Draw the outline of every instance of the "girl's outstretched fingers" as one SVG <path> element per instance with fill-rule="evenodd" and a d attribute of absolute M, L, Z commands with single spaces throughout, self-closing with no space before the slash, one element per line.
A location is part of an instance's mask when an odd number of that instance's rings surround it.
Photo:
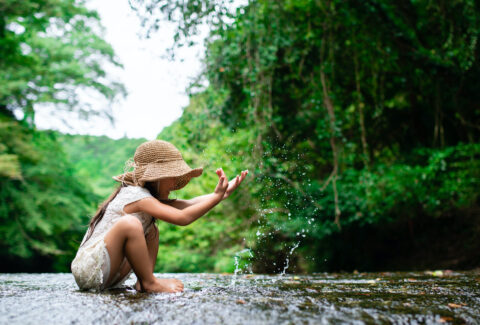
<path fill-rule="evenodd" d="M 220 172 L 223 174 L 219 175 L 219 180 L 217 185 L 214 191 L 214 193 L 217 193 L 222 195 L 222 198 L 225 193 L 229 185 L 228 180 L 223 171 Z M 217 174 L 219 174 L 218 172 Z M 220 169 L 221 171 L 221 168 Z"/>
<path fill-rule="evenodd" d="M 228 185 L 227 189 L 223 198 L 224 199 L 228 198 L 233 191 L 239 186 L 248 173 L 248 170 L 244 170 L 246 171 L 242 171 L 240 175 L 236 175 L 235 179 L 232 179 L 228 184 Z"/>

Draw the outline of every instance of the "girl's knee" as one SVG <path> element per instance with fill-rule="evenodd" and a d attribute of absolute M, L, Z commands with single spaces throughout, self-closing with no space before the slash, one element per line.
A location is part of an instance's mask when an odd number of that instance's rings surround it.
<path fill-rule="evenodd" d="M 133 216 L 128 215 L 123 217 L 118 221 L 117 222 L 118 226 L 123 228 L 127 231 L 137 233 L 141 232 L 143 235 L 143 226 L 140 220 Z"/>

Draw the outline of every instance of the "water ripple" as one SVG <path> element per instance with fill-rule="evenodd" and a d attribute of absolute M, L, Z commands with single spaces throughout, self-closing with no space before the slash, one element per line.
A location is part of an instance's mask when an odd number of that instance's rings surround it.
<path fill-rule="evenodd" d="M 184 281 L 186 291 L 175 294 L 154 294 L 138 293 L 130 287 L 136 282 L 133 275 L 123 288 L 97 293 L 79 291 L 71 274 L 0 274 L 0 324 L 42 324 L 46 323 L 65 324 L 280 324 L 334 324 L 338 323 L 359 324 L 438 324 L 442 323 L 461 324 L 480 324 L 480 272 L 465 272 L 452 272 L 441 276 L 426 272 L 402 272 L 347 274 L 337 273 L 302 276 L 283 275 L 279 276 L 258 275 L 190 274 L 164 274 L 156 276 L 174 277 Z"/>

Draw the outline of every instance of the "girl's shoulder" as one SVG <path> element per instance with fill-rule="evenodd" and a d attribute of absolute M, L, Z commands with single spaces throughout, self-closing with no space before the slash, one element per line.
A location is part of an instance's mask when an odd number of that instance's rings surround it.
<path fill-rule="evenodd" d="M 146 193 L 150 194 L 149 190 L 147 188 L 139 186 L 127 185 L 129 186 L 122 187 L 120 191 L 120 193 L 142 193 L 146 194 Z"/>
<path fill-rule="evenodd" d="M 133 186 L 129 185 L 127 186 L 122 188 L 115 199 L 117 199 L 123 201 L 125 205 L 126 204 L 130 203 L 143 198 L 149 197 L 153 197 L 149 191 L 149 190 L 143 187 L 137 186 Z"/>
<path fill-rule="evenodd" d="M 148 197 L 153 197 L 147 189 L 142 187 L 128 185 L 130 186 L 122 187 L 116 196 L 109 204 L 107 208 L 107 212 L 105 213 L 121 214 L 125 205 L 139 200 Z"/>

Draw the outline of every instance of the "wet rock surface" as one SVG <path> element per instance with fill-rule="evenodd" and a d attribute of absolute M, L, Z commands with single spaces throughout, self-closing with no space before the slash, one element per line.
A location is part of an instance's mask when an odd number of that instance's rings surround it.
<path fill-rule="evenodd" d="M 71 274 L 0 274 L 0 324 L 208 324 L 334 324 L 338 323 L 363 324 L 480 324 L 480 271 L 456 272 L 435 271 L 431 272 L 337 273 L 323 273 L 305 276 L 228 275 L 216 274 L 156 274 L 160 277 L 173 277 L 182 280 L 185 285 L 185 292 L 175 294 L 153 294 L 139 293 L 132 289 L 136 276 L 131 277 L 123 288 L 98 293 L 79 291 Z"/>

